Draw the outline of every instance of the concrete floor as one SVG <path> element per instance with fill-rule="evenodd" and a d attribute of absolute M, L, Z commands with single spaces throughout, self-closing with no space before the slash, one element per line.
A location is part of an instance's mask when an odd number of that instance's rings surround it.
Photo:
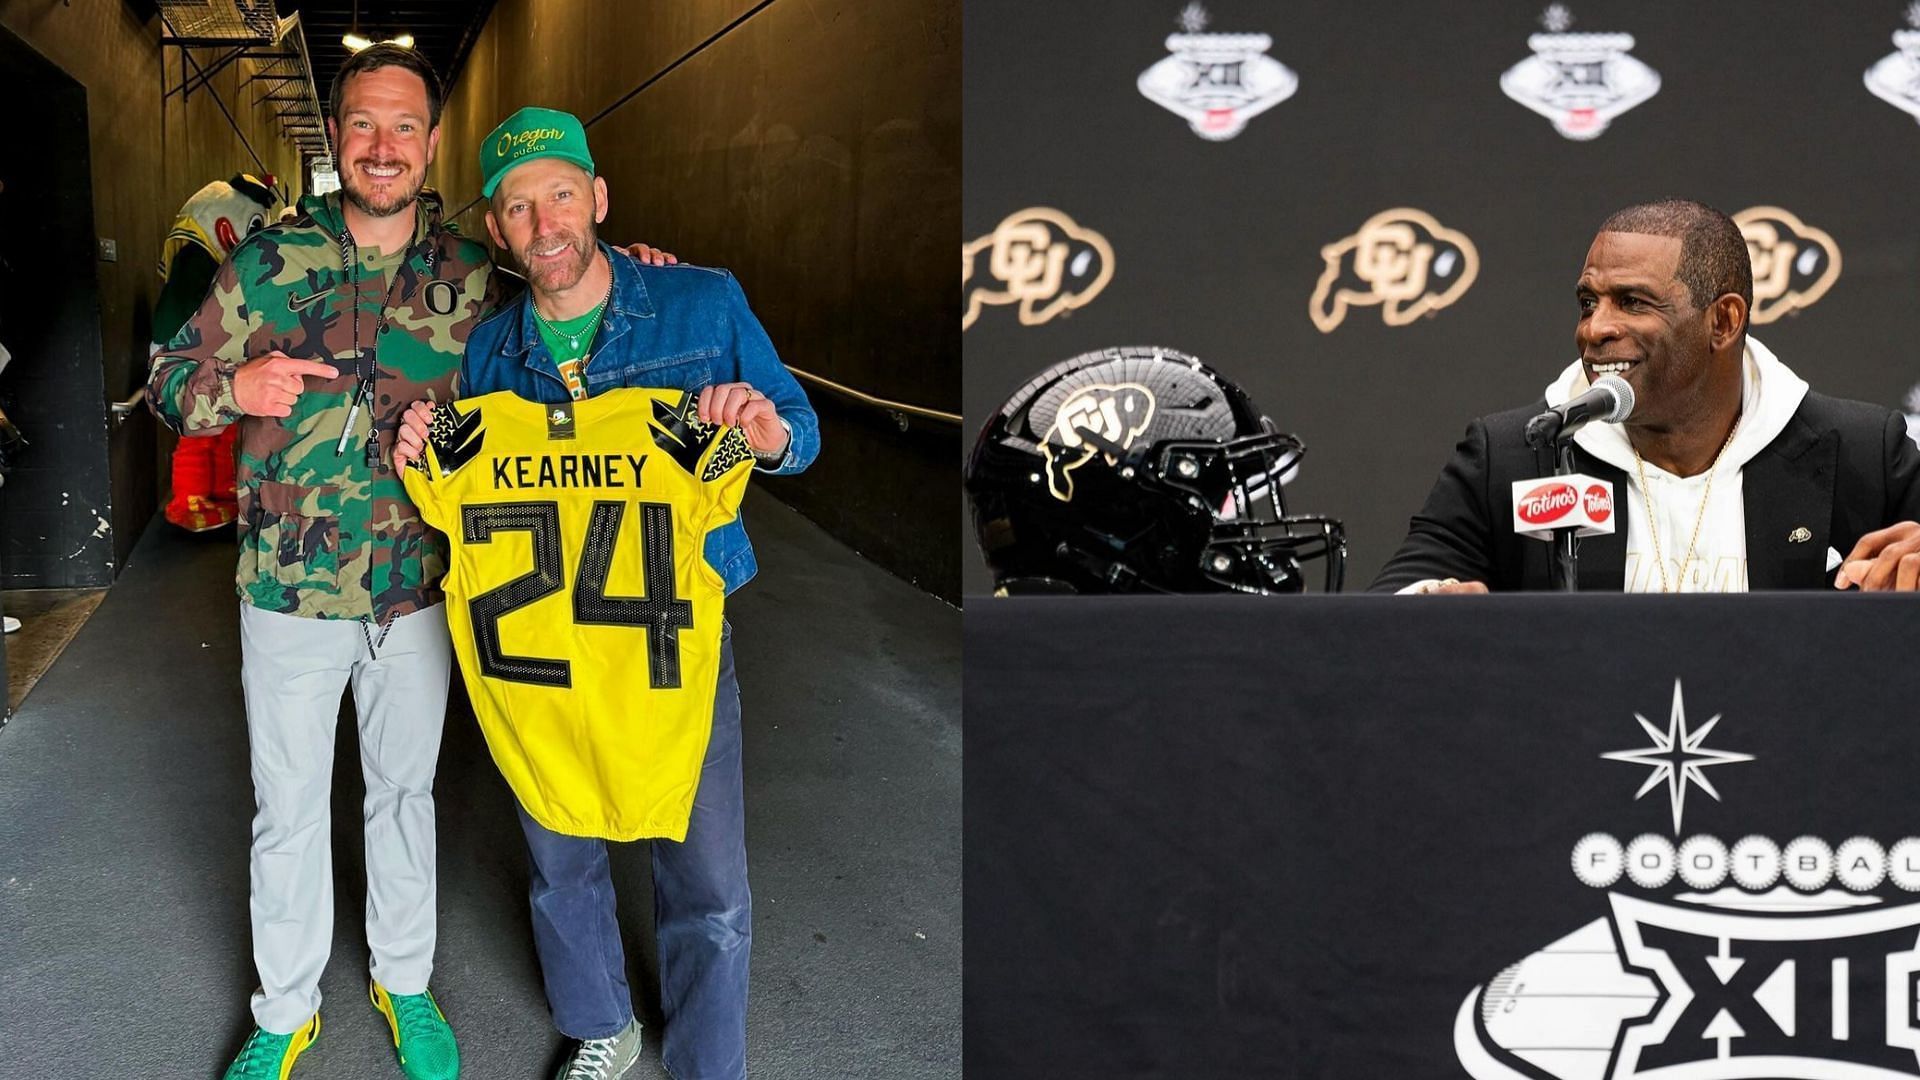
<path fill-rule="evenodd" d="M 254 986 L 247 921 L 247 842 L 252 804 L 240 694 L 232 538 L 191 536 L 157 525 L 143 538 L 119 581 L 0 738 L 0 1077 L 216 1078 L 250 1026 L 245 999 Z M 754 492 L 746 504 L 762 574 L 729 603 L 744 706 L 749 841 L 756 919 L 749 1063 L 763 1080 L 959 1078 L 960 1074 L 960 613 L 874 568 L 771 498 Z M 440 843 L 440 928 L 434 988 L 461 1039 L 465 1078 L 548 1077 L 562 1047 L 548 1020 L 527 926 L 525 858 L 508 795 L 463 704 L 447 726 L 437 784 Z M 334 825 L 338 907 L 333 955 L 323 982 L 323 1034 L 292 1075 L 311 1079 L 398 1077 L 384 1023 L 365 1001 L 358 765 L 350 721 L 338 736 Z M 638 1009 L 658 1029 L 645 847 L 620 844 L 613 860 Z M 633 1080 L 665 1078 L 652 1037 Z"/>

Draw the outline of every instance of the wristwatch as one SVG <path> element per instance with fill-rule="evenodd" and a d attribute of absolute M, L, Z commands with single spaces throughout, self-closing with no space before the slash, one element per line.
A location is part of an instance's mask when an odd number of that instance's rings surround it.
<path fill-rule="evenodd" d="M 231 405 L 231 419 L 236 420 L 243 418 L 245 414 L 235 396 L 233 380 L 239 364 L 218 359 L 213 365 L 214 370 L 219 381 L 219 396 Z"/>
<path fill-rule="evenodd" d="M 759 466 L 776 467 L 783 463 L 791 450 L 793 441 L 791 424 L 784 418 L 776 416 L 787 435 L 786 445 L 777 452 L 763 453 L 757 450 L 751 451 Z"/>

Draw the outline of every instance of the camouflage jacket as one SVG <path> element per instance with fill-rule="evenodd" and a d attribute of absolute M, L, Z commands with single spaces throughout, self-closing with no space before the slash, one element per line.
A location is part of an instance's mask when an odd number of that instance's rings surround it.
<path fill-rule="evenodd" d="M 344 216 L 338 192 L 300 200 L 300 217 L 252 235 L 223 263 L 202 306 L 151 363 L 147 400 L 165 423 L 184 435 L 238 423 L 236 474 L 240 517 L 237 587 L 242 600 L 264 610 L 307 617 L 388 620 L 438 601 L 447 559 L 446 540 L 423 523 L 390 462 L 393 435 L 404 407 L 418 399 L 448 400 L 469 331 L 500 302 L 491 263 L 483 246 L 441 226 L 439 197 L 422 192 L 413 242 L 389 281 L 362 256 L 352 276 L 343 267 Z M 325 361 L 340 370 L 335 380 L 309 377 L 288 418 L 243 416 L 233 396 L 232 375 L 238 364 L 276 349 L 291 357 Z M 360 410 L 344 453 L 335 453 L 355 390 L 355 319 L 362 351 L 371 354 L 375 391 Z M 382 460 L 371 466 L 363 450 L 371 422 Z"/>

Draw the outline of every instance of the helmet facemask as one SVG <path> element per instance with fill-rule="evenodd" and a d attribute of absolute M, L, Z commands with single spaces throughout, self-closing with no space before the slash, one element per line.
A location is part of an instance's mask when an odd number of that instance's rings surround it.
<path fill-rule="evenodd" d="M 1288 515 L 1282 490 L 1306 450 L 1296 437 L 1276 431 L 1263 418 L 1264 433 L 1227 441 L 1168 441 L 1157 445 L 1152 468 L 1159 482 L 1209 510 L 1213 519 L 1209 537 L 1199 554 L 1199 574 L 1223 589 L 1249 593 L 1303 592 L 1305 582 L 1300 563 L 1315 558 L 1324 559 L 1324 592 L 1338 592 L 1343 580 L 1345 547 L 1342 523 L 1329 517 Z"/>

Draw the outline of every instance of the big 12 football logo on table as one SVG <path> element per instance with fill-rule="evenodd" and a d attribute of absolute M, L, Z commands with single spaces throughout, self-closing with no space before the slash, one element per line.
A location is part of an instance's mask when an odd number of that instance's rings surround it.
<path fill-rule="evenodd" d="M 1859 835 L 1835 844 L 1807 834 L 1782 843 L 1752 834 L 1731 843 L 1700 833 L 1674 842 L 1654 832 L 1624 842 L 1608 832 L 1591 832 L 1574 841 L 1571 871 L 1602 899 L 1597 917 L 1514 962 L 1468 993 L 1454 1016 L 1457 1060 L 1474 1080 L 1770 1080 L 1893 1080 L 1920 1076 L 1920 903 L 1900 894 L 1920 891 L 1920 837 L 1884 843 Z M 1707 747 L 1720 716 L 1690 729 L 1678 680 L 1665 728 L 1635 714 L 1652 745 L 1602 754 L 1608 760 L 1649 768 L 1638 794 L 1666 790 L 1675 836 L 1683 833 L 1686 794 L 1692 787 L 1717 800 L 1707 769 L 1753 762 L 1749 754 Z"/>

